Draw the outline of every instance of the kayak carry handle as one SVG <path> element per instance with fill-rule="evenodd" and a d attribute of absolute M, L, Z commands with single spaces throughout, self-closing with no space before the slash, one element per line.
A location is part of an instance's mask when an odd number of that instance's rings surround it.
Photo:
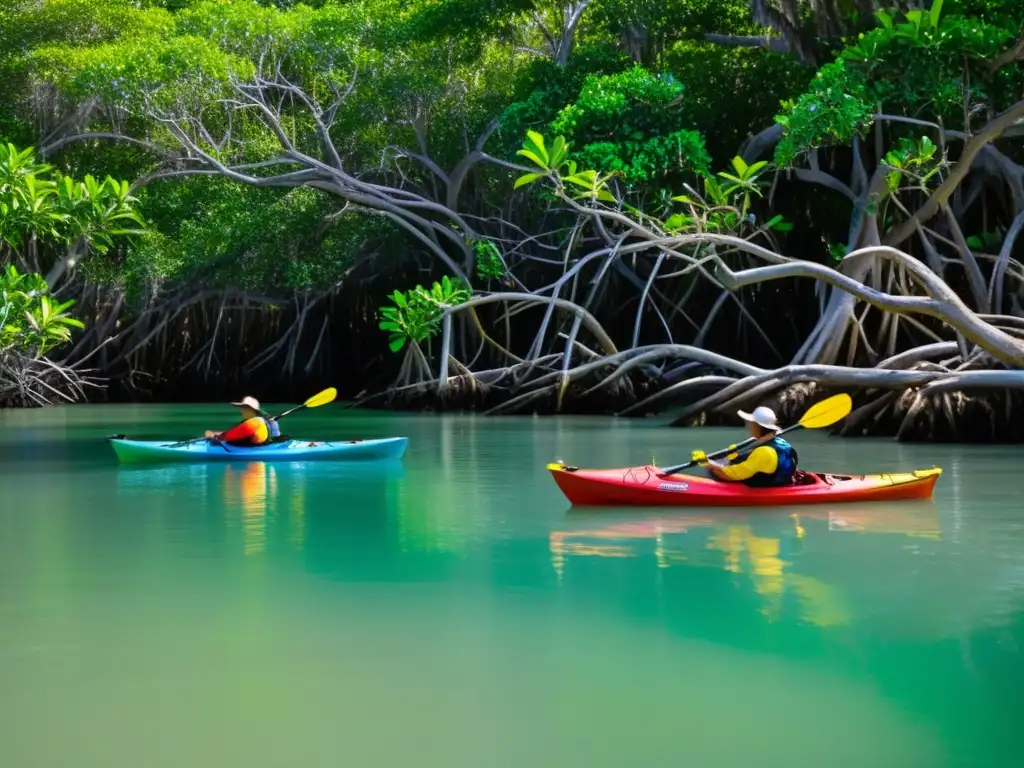
<path fill-rule="evenodd" d="M 574 472 L 578 470 L 579 466 L 566 465 L 562 462 L 559 461 L 546 464 L 546 469 L 550 471 L 556 471 Z"/>

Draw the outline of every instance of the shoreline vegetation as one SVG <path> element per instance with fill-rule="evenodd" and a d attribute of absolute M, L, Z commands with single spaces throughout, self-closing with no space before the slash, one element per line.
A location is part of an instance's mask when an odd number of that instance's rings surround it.
<path fill-rule="evenodd" d="M 193 0 L 18 0 L 0 15 L 0 81 L 13 96 L 0 112 L 0 350 L 0 407 L 89 399 L 209 399 L 250 390 L 281 400 L 334 383 L 343 399 L 371 407 L 481 410 L 488 413 L 610 413 L 641 417 L 681 409 L 672 425 L 733 423 L 735 410 L 769 402 L 785 420 L 827 395 L 850 391 L 855 406 L 839 433 L 972 442 L 1019 440 L 1024 411 L 1024 0 L 817 3 L 732 0 L 512 0 L 201 2 Z"/>

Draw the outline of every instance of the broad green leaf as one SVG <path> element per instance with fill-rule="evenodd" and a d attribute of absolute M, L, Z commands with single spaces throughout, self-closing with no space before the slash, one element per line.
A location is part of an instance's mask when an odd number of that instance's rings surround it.
<path fill-rule="evenodd" d="M 527 139 L 524 141 L 523 148 L 536 154 L 542 160 L 539 164 L 545 167 L 550 167 L 550 161 L 548 153 L 545 146 L 545 138 L 539 133 L 532 130 L 527 130 Z"/>
<path fill-rule="evenodd" d="M 523 186 L 531 183 L 543 177 L 546 174 L 540 173 L 528 173 L 517 178 L 514 184 L 514 189 L 517 189 Z"/>
<path fill-rule="evenodd" d="M 524 149 L 519 149 L 516 154 L 525 157 L 539 167 L 544 169 L 545 171 L 549 170 L 549 166 L 545 160 L 542 160 L 538 154 L 532 151 Z"/>
<path fill-rule="evenodd" d="M 749 186 L 749 182 L 748 182 L 743 179 L 733 175 L 726 172 L 719 172 L 717 175 L 725 179 L 734 183 L 739 187 L 745 187 Z"/>
<path fill-rule="evenodd" d="M 557 168 L 561 165 L 568 152 L 566 142 L 563 136 L 559 135 L 554 138 L 549 157 L 549 163 L 550 167 Z"/>
<path fill-rule="evenodd" d="M 684 214 L 676 213 L 671 216 L 665 221 L 664 226 L 665 229 L 670 232 L 677 232 L 691 225 L 694 220 L 693 218 Z"/>
<path fill-rule="evenodd" d="M 594 184 L 583 179 L 578 176 L 567 177 L 562 180 L 588 191 L 593 189 Z"/>

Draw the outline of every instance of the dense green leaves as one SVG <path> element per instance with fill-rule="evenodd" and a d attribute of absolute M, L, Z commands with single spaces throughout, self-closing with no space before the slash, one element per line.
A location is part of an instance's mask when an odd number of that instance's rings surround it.
<path fill-rule="evenodd" d="M 83 327 L 81 321 L 69 315 L 67 311 L 75 302 L 71 299 L 60 303 L 48 296 L 48 285 L 41 275 L 31 273 L 21 274 L 14 265 L 8 264 L 0 273 L 0 359 L 11 353 L 32 357 L 43 355 L 70 340 L 72 331 Z"/>
<path fill-rule="evenodd" d="M 475 240 L 472 244 L 476 258 L 475 267 L 476 276 L 485 281 L 500 280 L 506 275 L 507 270 L 496 245 L 488 240 Z"/>
<path fill-rule="evenodd" d="M 614 207 L 621 206 L 637 218 L 654 224 L 671 234 L 690 232 L 712 232 L 726 234 L 748 234 L 757 230 L 755 216 L 750 213 L 753 197 L 763 197 L 764 175 L 771 169 L 767 160 L 748 164 L 739 156 L 733 157 L 730 169 L 713 174 L 700 172 L 703 195 L 686 183 L 687 194 L 672 196 L 664 189 L 660 205 L 666 220 L 660 221 L 653 211 L 643 211 L 618 198 L 609 188 L 615 173 L 601 174 L 592 169 L 579 170 L 576 161 L 568 159 L 571 147 L 559 136 L 552 140 L 550 152 L 543 136 L 531 131 L 519 153 L 538 167 L 539 171 L 522 175 L 516 182 L 517 186 L 524 186 L 544 178 L 553 182 L 563 199 L 588 200 L 596 204 L 604 203 Z M 787 231 L 793 227 L 779 214 L 761 226 L 761 230 Z M 682 204 L 686 211 L 672 211 L 675 203 Z"/>
<path fill-rule="evenodd" d="M 863 135 L 870 126 L 874 112 L 866 82 L 859 72 L 849 72 L 845 61 L 841 59 L 820 69 L 812 82 L 810 89 L 796 100 L 782 103 L 787 111 L 775 119 L 785 127 L 785 136 L 776 149 L 775 160 L 781 166 L 791 165 L 800 152 L 830 143 L 837 144 L 848 144 L 854 137 Z"/>
<path fill-rule="evenodd" d="M 702 40 L 685 39 L 674 44 L 662 55 L 662 67 L 685 85 L 680 106 L 688 124 L 704 135 L 710 153 L 717 163 L 729 160 L 747 137 L 758 133 L 772 123 L 782 100 L 796 98 L 806 89 L 815 73 L 792 56 L 772 52 L 759 47 L 733 47 L 709 43 Z"/>
<path fill-rule="evenodd" d="M 201 177 L 159 183 L 141 192 L 147 215 L 162 234 L 143 239 L 121 263 L 97 262 L 88 266 L 95 278 L 129 287 L 133 297 L 144 296 L 161 286 L 181 284 L 200 279 L 206 286 L 233 286 L 262 293 L 291 288 L 325 288 L 333 285 L 365 249 L 397 250 L 403 244 L 386 221 L 349 212 L 339 215 L 335 202 L 312 189 L 277 190 L 247 187 L 224 180 Z"/>
<path fill-rule="evenodd" d="M 130 193 L 129 184 L 109 177 L 102 182 L 89 175 L 79 181 L 59 173 L 51 166 L 36 162 L 33 149 L 19 150 L 11 144 L 0 146 L 0 253 L 6 248 L 23 261 L 48 269 L 69 248 L 75 249 L 74 257 L 79 261 L 90 251 L 102 254 L 111 249 L 119 237 L 144 234 L 144 223 L 136 208 L 137 199 Z"/>
<path fill-rule="evenodd" d="M 444 309 L 462 304 L 469 299 L 470 293 L 462 282 L 445 275 L 441 281 L 434 283 L 429 290 L 419 285 L 407 292 L 396 291 L 389 297 L 395 306 L 381 307 L 379 328 L 389 333 L 389 347 L 394 352 L 400 351 L 407 343 L 420 344 L 439 332 Z"/>
<path fill-rule="evenodd" d="M 1019 23 L 1010 27 L 1003 16 L 997 15 L 998 24 L 955 13 L 957 3 L 945 8 L 942 0 L 935 0 L 927 10 L 919 9 L 900 14 L 881 11 L 877 13 L 878 28 L 862 34 L 840 53 L 836 61 L 821 68 L 806 94 L 784 104 L 784 112 L 777 118 L 786 128 L 786 136 L 777 148 L 776 161 L 782 165 L 790 165 L 803 150 L 835 143 L 843 144 L 870 128 L 875 110 L 933 121 L 940 120 L 948 127 L 968 130 L 973 116 L 1001 111 L 1020 97 L 1021 73 L 1015 62 L 992 73 L 991 63 L 1017 40 Z"/>
<path fill-rule="evenodd" d="M 551 130 L 573 142 L 582 164 L 606 172 L 619 172 L 628 183 L 654 182 L 676 171 L 707 170 L 711 159 L 698 132 L 679 127 L 687 121 L 681 105 L 684 86 L 671 75 L 653 75 L 641 67 L 637 66 L 620 74 L 588 77 L 576 101 L 562 110 L 551 125 Z"/>
<path fill-rule="evenodd" d="M 435 200 L 445 200 L 445 180 L 494 118 L 500 123 L 484 151 L 535 170 L 526 174 L 479 163 L 466 179 L 459 204 L 483 220 L 504 208 L 515 190 L 553 175 L 571 200 L 597 204 L 623 199 L 660 217 L 673 232 L 699 225 L 718 231 L 748 231 L 754 214 L 774 233 L 792 225 L 769 207 L 762 190 L 774 166 L 738 167 L 732 159 L 744 139 L 765 129 L 777 112 L 785 130 L 774 164 L 796 165 L 805 151 L 866 136 L 877 110 L 943 122 L 948 128 L 983 119 L 1020 96 L 1022 81 L 1019 61 L 989 73 L 988 65 L 1015 41 L 1024 0 L 947 0 L 919 12 L 870 14 L 835 25 L 819 4 L 800 4 L 799 33 L 818 30 L 820 52 L 832 46 L 836 60 L 815 71 L 791 56 L 756 47 L 712 44 L 704 34 L 761 36 L 746 0 L 591 0 L 574 31 L 567 61 L 553 59 L 567 4 L 542 0 L 327 0 L 34 0 L 9 3 L 0 13 L 0 75 L 14 94 L 0 109 L 0 138 L 60 136 L 67 126 L 128 134 L 158 147 L 93 142 L 66 146 L 46 157 L 62 170 L 36 173 L 42 183 L 21 181 L 19 196 L 36 201 L 3 214 L 6 247 L 22 253 L 29 232 L 43 238 L 43 272 L 67 243 L 84 236 L 95 255 L 82 265 L 90 278 L 130 286 L 134 295 L 149 294 L 165 284 L 193 281 L 265 291 L 331 286 L 371 254 L 384 266 L 423 254 L 418 243 L 387 221 L 313 189 L 255 189 L 212 177 L 158 180 L 138 191 L 154 231 L 129 243 L 121 233 L 139 229 L 138 221 L 98 218 L 97 199 L 121 217 L 135 208 L 124 183 L 106 177 L 134 180 L 164 161 L 159 149 L 181 151 L 162 116 L 203 115 L 208 133 L 188 125 L 196 144 L 225 162 L 257 163 L 280 155 L 280 141 L 252 111 L 225 116 L 224 100 L 238 97 L 233 85 L 280 69 L 322 109 L 340 98 L 331 132 L 347 170 L 362 179 L 392 183 Z M 919 126 L 900 144 L 898 135 L 882 149 L 892 191 L 936 184 L 944 176 L 941 152 L 927 156 Z M 320 142 L 308 110 L 293 97 L 280 103 L 281 124 L 298 150 L 319 157 Z M 509 279 L 493 231 L 474 240 L 475 274 L 485 280 Z M 515 195 L 514 223 L 530 236 L 550 213 L 551 187 L 542 195 Z M 838 28 L 866 30 L 845 42 L 834 37 Z"/>

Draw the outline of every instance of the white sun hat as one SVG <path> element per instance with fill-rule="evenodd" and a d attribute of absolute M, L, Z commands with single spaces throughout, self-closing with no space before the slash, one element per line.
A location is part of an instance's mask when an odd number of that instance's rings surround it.
<path fill-rule="evenodd" d="M 764 428 L 778 432 L 780 428 L 777 423 L 777 418 L 775 412 L 771 409 L 765 406 L 759 406 L 751 413 L 740 410 L 736 413 L 746 422 L 751 422 L 756 423 Z"/>
<path fill-rule="evenodd" d="M 246 396 L 241 401 L 232 403 L 230 404 L 236 407 L 248 407 L 257 412 L 261 412 L 261 407 L 259 401 L 255 398 L 251 396 Z"/>

